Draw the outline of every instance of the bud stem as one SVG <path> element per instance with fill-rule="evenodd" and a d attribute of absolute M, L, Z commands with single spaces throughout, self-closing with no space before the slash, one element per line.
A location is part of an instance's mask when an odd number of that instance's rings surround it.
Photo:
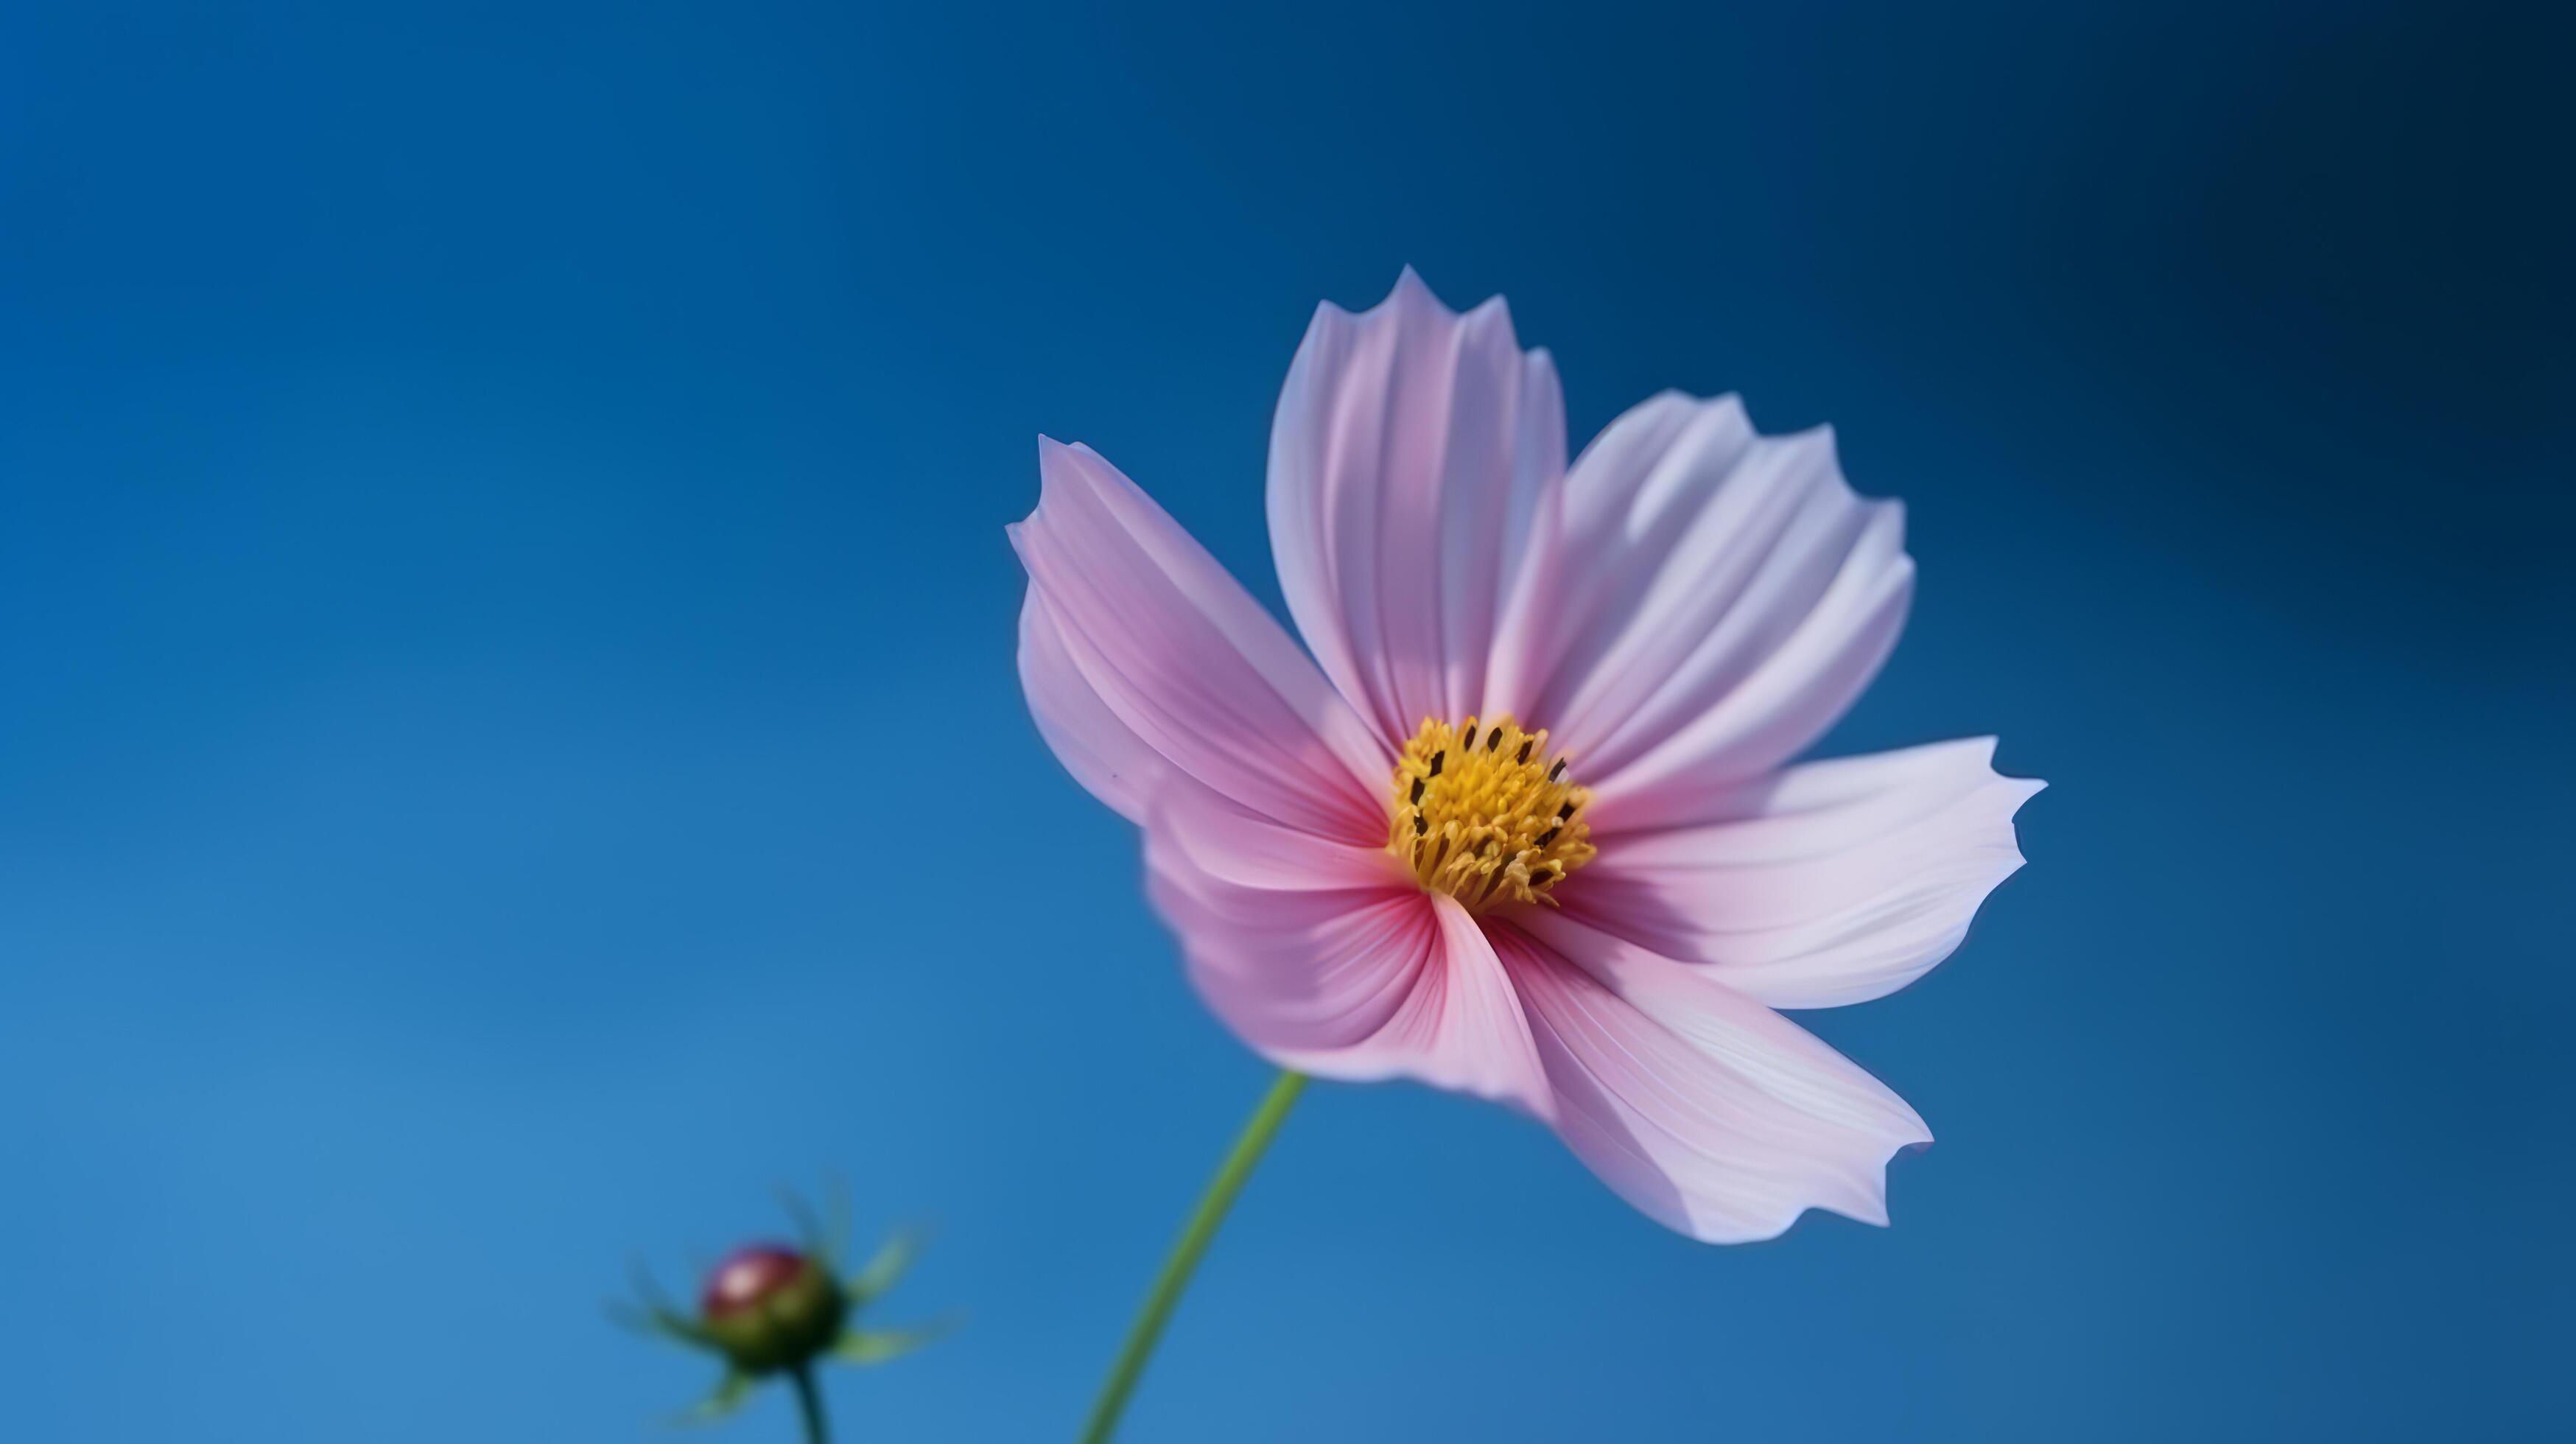
<path fill-rule="evenodd" d="M 797 1364 L 790 1372 L 807 1444 L 829 1444 L 829 1432 L 823 1405 L 810 1362 Z"/>
<path fill-rule="evenodd" d="M 1307 1078 L 1292 1071 L 1283 1071 L 1255 1110 L 1207 1188 L 1152 1285 L 1144 1306 L 1130 1329 L 1081 1435 L 1082 1444 L 1107 1444 L 1161 1334 L 1205 1251 L 1301 1092 Z"/>

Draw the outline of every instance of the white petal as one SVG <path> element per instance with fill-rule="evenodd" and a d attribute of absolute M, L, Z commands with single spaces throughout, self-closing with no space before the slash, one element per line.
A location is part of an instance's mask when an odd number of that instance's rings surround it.
<path fill-rule="evenodd" d="M 1982 901 L 2023 863 L 2012 818 L 2044 784 L 1992 771 L 1993 738 L 1983 738 L 1809 764 L 1701 796 L 1698 825 L 1603 836 L 1597 858 L 1556 892 L 1567 916 L 1674 958 L 1707 965 L 1725 985 L 1777 1008 L 1830 1007 L 1878 998 L 1913 981 L 1956 949 Z"/>
<path fill-rule="evenodd" d="M 1275 417 L 1269 463 L 1268 518 L 1282 587 L 1299 630 L 1341 692 L 1393 742 L 1410 737 L 1426 715 L 1454 721 L 1473 711 L 1483 693 L 1498 611 L 1515 581 L 1542 491 L 1560 481 L 1566 464 L 1562 401 L 1552 365 L 1543 351 L 1522 352 L 1499 297 L 1462 316 L 1449 311 L 1408 268 L 1385 303 L 1356 317 L 1328 304 L 1319 309 L 1293 363 Z"/>
<path fill-rule="evenodd" d="M 1516 597 L 1487 702 L 1552 730 L 1596 795 L 1593 824 L 1603 830 L 1672 821 L 1703 790 L 1770 770 L 1809 744 L 1849 706 L 1893 646 L 1911 596 L 1912 564 L 1902 549 L 1902 510 L 1893 502 L 1863 502 L 1843 481 L 1827 431 L 1759 438 L 1732 397 L 1706 402 L 1667 393 L 1615 421 L 1572 467 L 1558 514 L 1542 513 L 1527 596 Z"/>

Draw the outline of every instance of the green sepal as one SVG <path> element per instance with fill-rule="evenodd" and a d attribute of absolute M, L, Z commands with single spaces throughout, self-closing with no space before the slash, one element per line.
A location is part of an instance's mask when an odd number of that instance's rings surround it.
<path fill-rule="evenodd" d="M 613 1323 L 631 1330 L 668 1339 L 688 1347 L 709 1351 L 720 1351 L 720 1346 L 698 1325 L 656 1302 L 640 1306 L 612 1300 L 604 1308 Z"/>
<path fill-rule="evenodd" d="M 839 1336 L 832 1349 L 833 1356 L 841 1362 L 862 1367 L 880 1364 L 913 1351 L 954 1331 L 963 1320 L 952 1316 L 926 1325 L 905 1329 L 847 1329 Z"/>
<path fill-rule="evenodd" d="M 677 1311 L 639 1258 L 630 1265 L 637 1303 L 612 1300 L 605 1307 L 612 1322 L 635 1331 L 659 1336 L 692 1348 L 721 1352 L 722 1345 L 695 1321 Z"/>
<path fill-rule="evenodd" d="M 728 1369 L 708 1396 L 679 1415 L 675 1422 L 685 1425 L 698 1425 L 716 1422 L 733 1414 L 747 1401 L 753 1390 L 755 1381 L 750 1375 L 737 1369 Z"/>
<path fill-rule="evenodd" d="M 917 1260 L 930 1241 L 928 1229 L 905 1226 L 891 1235 L 866 1265 L 848 1278 L 846 1288 L 854 1304 L 863 1306 L 892 1289 Z"/>

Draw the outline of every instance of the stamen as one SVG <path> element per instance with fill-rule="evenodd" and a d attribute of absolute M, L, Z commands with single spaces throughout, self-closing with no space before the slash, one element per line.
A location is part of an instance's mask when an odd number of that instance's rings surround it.
<path fill-rule="evenodd" d="M 1428 718 L 1404 750 L 1393 776 L 1389 846 L 1427 890 L 1446 893 L 1475 911 L 1508 903 L 1554 903 L 1549 891 L 1595 854 L 1578 814 L 1589 793 L 1565 779 L 1570 765 L 1565 755 L 1548 756 L 1546 733 L 1525 730 L 1506 716 L 1488 720 L 1470 717 L 1455 727 Z"/>

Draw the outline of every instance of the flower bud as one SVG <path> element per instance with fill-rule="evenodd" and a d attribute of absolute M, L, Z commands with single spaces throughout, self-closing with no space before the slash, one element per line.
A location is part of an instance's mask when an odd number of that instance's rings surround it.
<path fill-rule="evenodd" d="M 718 1265 L 708 1277 L 701 1298 L 701 1329 L 737 1369 L 756 1376 L 808 1363 L 829 1350 L 840 1335 L 850 1302 L 839 1281 L 817 1259 L 776 1244 L 757 1244 L 737 1250 Z"/>
<path fill-rule="evenodd" d="M 868 1368 L 902 1356 L 946 1332 L 947 1323 L 890 1329 L 859 1326 L 858 1317 L 898 1283 L 923 1245 L 920 1233 L 899 1231 L 859 1268 L 844 1276 L 838 1271 L 847 1236 L 846 1204 L 835 1197 L 828 1224 L 791 1195 L 784 1200 L 805 1230 L 805 1247 L 757 1243 L 731 1252 L 707 1275 L 695 1319 L 682 1315 L 638 1265 L 635 1303 L 611 1303 L 611 1318 L 636 1329 L 724 1359 L 726 1367 L 714 1390 L 682 1417 L 695 1423 L 721 1418 L 740 1408 L 764 1378 L 783 1374 L 793 1382 L 811 1429 L 821 1427 L 821 1397 L 814 1382 L 818 1366 L 834 1363 Z"/>

